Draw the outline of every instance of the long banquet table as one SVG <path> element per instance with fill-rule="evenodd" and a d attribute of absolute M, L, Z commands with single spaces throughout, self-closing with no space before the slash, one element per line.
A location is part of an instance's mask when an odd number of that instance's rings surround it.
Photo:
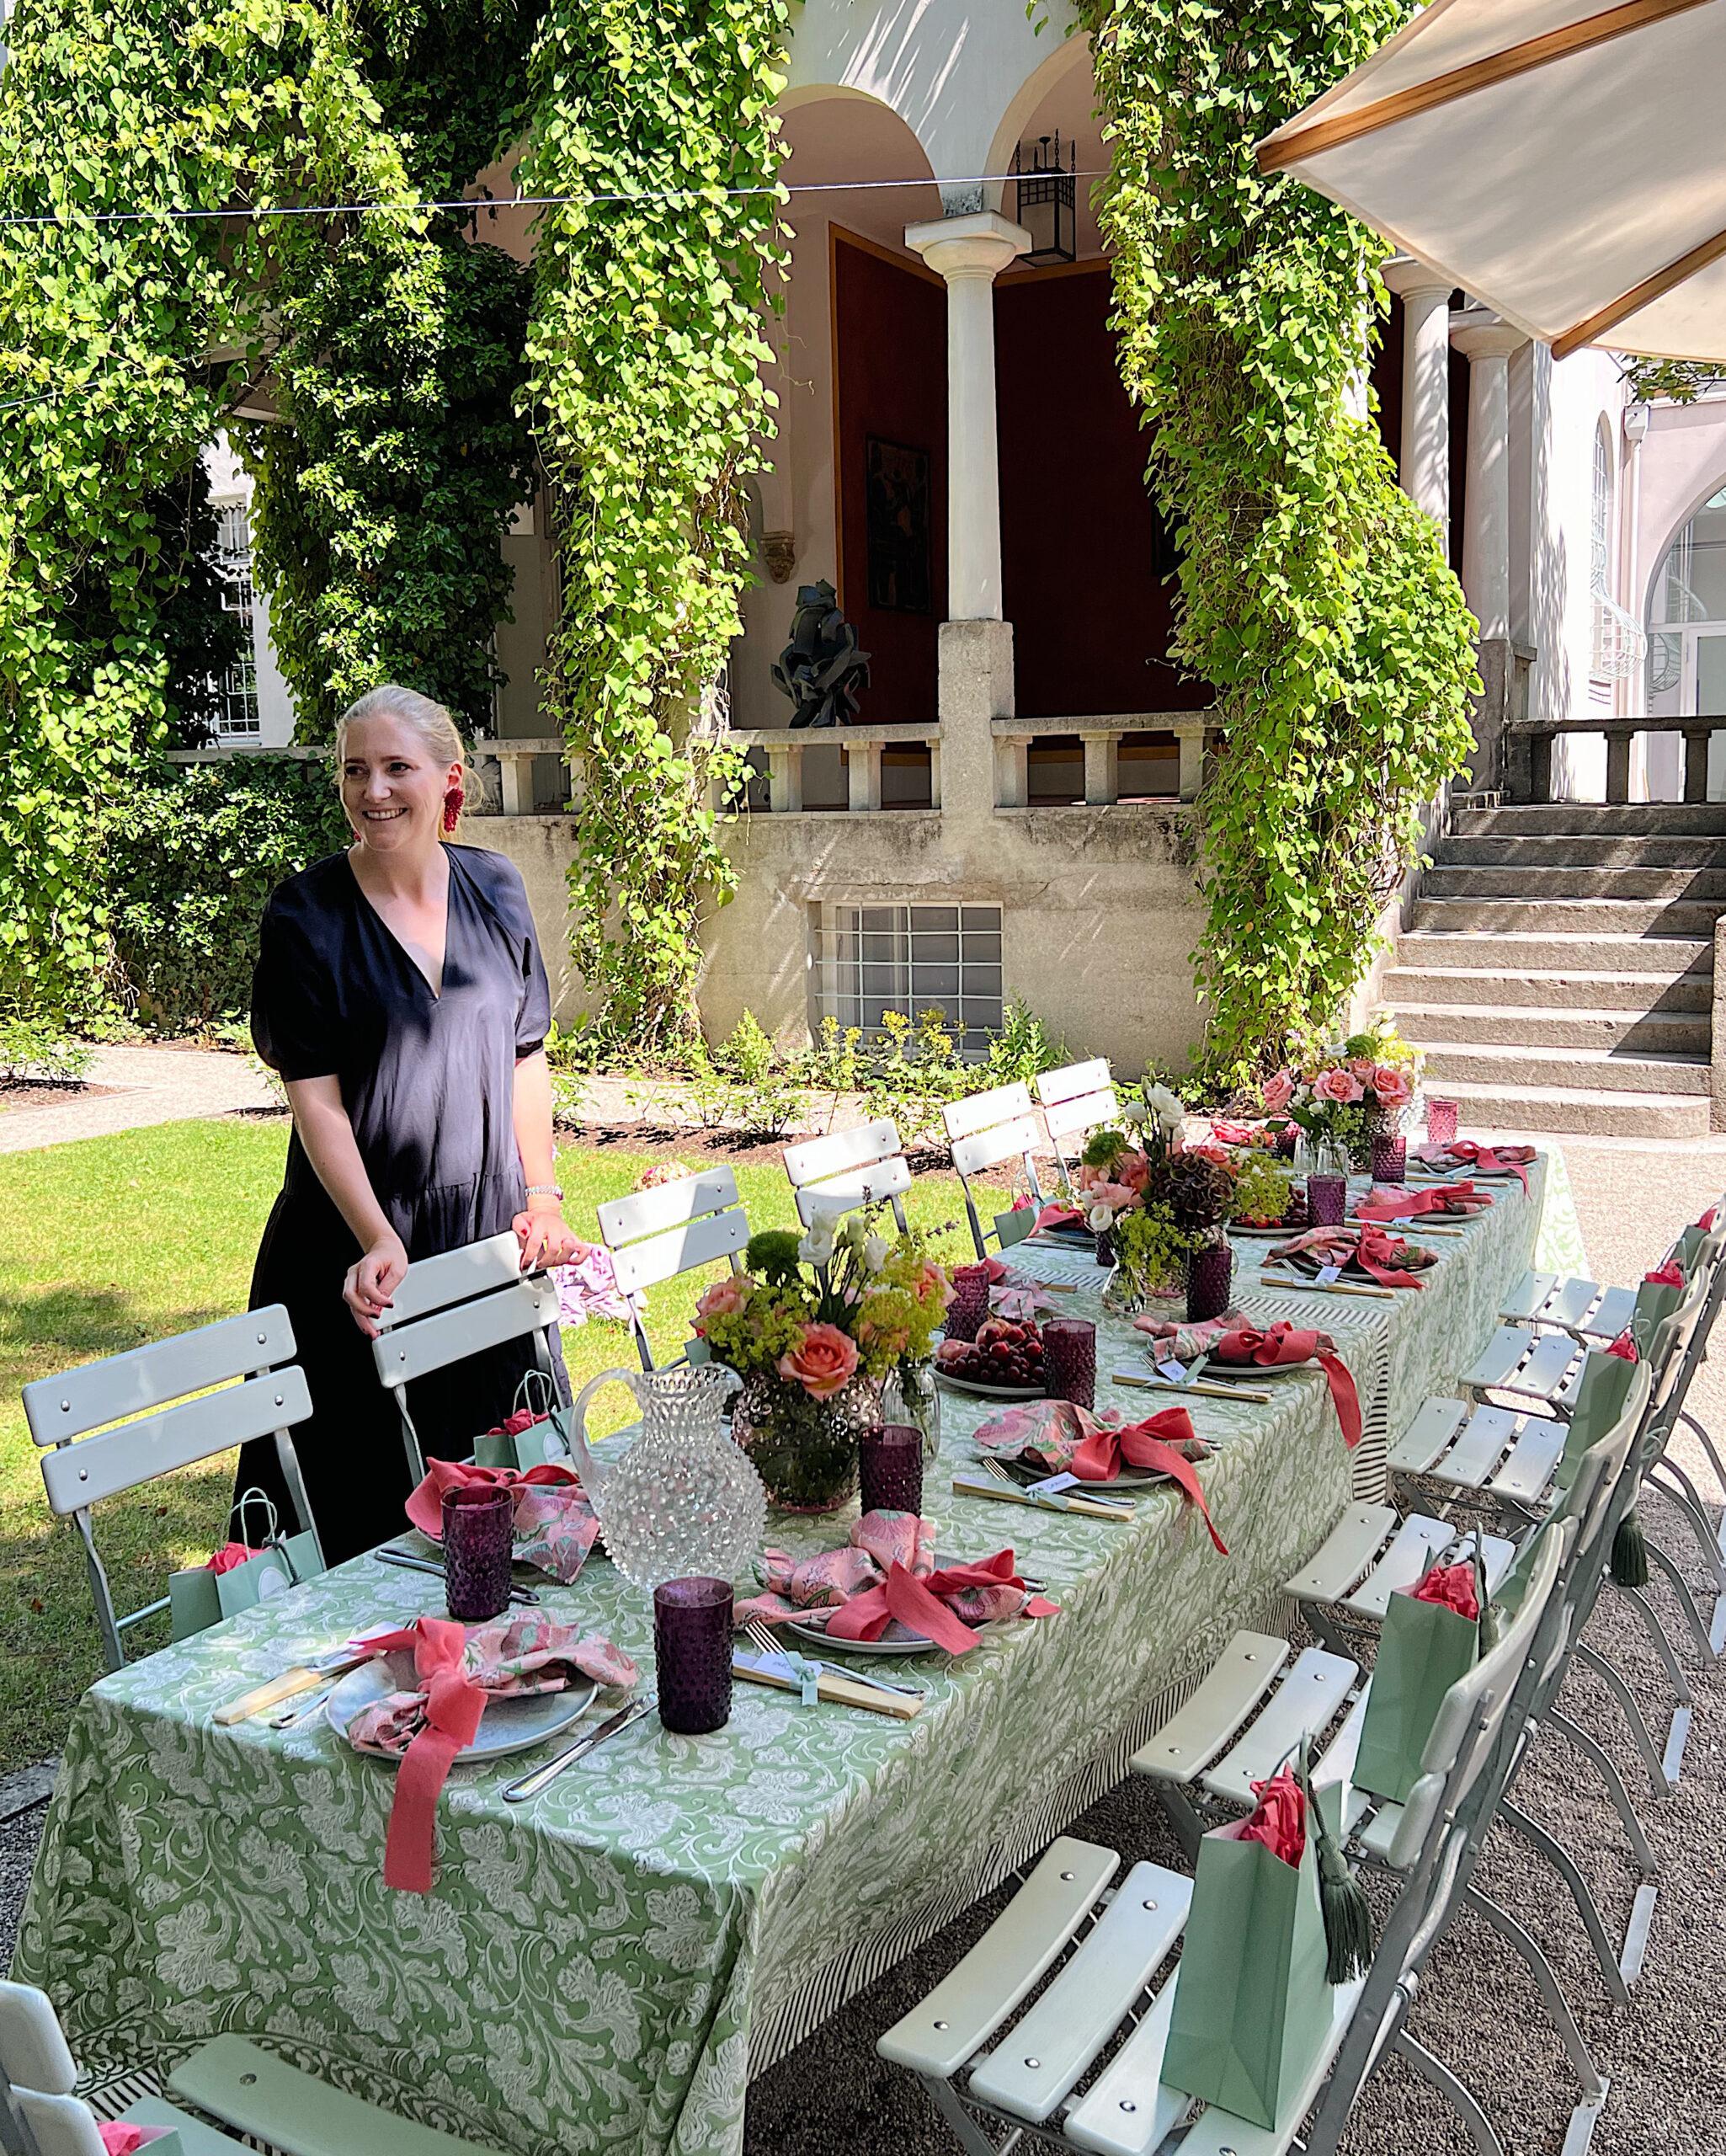
<path fill-rule="evenodd" d="M 996 1629 L 958 1664 L 935 1655 L 888 1667 L 928 1682 L 926 1710 L 908 1723 L 739 1684 L 727 1727 L 709 1738 L 674 1738 L 651 1716 L 523 1806 L 504 1806 L 499 1790 L 531 1759 L 455 1769 L 439 1806 L 438 1884 L 429 1898 L 391 1892 L 381 1878 L 392 1771 L 348 1749 L 320 1719 L 278 1732 L 264 1719 L 218 1729 L 211 1713 L 254 1683 L 380 1622 L 441 1609 L 440 1582 L 361 1559 L 96 1684 L 76 1716 L 28 1903 L 13 1972 L 51 1991 L 98 2092 L 131 2093 L 213 2034 L 238 2031 L 357 2094 L 509 2156 L 611 2150 L 723 2156 L 741 2148 L 748 2082 L 860 1988 L 999 1881 L 1121 1775 L 1127 1758 L 1241 1624 L 1276 1620 L 1282 1583 L 1317 1547 L 1351 1497 L 1382 1494 L 1386 1436 L 1478 1351 L 1505 1291 L 1529 1263 L 1575 1270 L 1582 1255 L 1561 1157 L 1543 1152 L 1526 1197 L 1513 1182 L 1441 1252 L 1426 1287 L 1387 1302 L 1278 1293 L 1255 1280 L 1263 1245 L 1237 1244 L 1236 1296 L 1251 1315 L 1328 1328 L 1358 1382 L 1367 1435 L 1350 1458 L 1317 1371 L 1270 1385 L 1269 1406 L 1193 1398 L 1194 1424 L 1217 1449 L 1201 1475 L 1227 1559 L 1173 1494 L 1149 1493 L 1127 1527 L 960 1498 L 948 1486 L 988 1403 L 946 1396 L 940 1460 L 924 1486 L 943 1551 L 980 1556 L 1009 1542 L 1062 1608 L 1055 1618 Z M 649 1667 L 650 1611 L 602 1559 L 543 1598 L 547 1612 L 605 1632 Z M 1111 1320 L 1099 1331 L 1099 1400 L 1137 1420 L 1164 1400 L 1100 1381 L 1130 1362 L 1144 1368 L 1143 1337 Z M 771 1539 L 802 1555 L 844 1539 L 844 1517 L 770 1523 Z M 1035 1246 L 1017 1253 L 1027 1269 L 1095 1288 L 1096 1269 Z"/>

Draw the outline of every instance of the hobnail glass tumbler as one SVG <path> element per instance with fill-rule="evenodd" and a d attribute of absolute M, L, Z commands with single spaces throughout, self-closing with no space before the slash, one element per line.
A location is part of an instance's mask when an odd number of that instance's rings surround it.
<path fill-rule="evenodd" d="M 1228 1307 L 1233 1262 L 1232 1248 L 1224 1238 L 1203 1244 L 1188 1257 L 1186 1315 L 1189 1324 L 1202 1323 L 1221 1315 Z"/>
<path fill-rule="evenodd" d="M 989 1279 L 988 1265 L 979 1262 L 955 1266 L 951 1275 L 955 1294 L 946 1310 L 943 1327 L 948 1339 L 973 1342 L 988 1312 Z"/>
<path fill-rule="evenodd" d="M 1096 1368 L 1096 1327 L 1090 1321 L 1051 1317 L 1042 1326 L 1044 1388 L 1048 1397 L 1070 1402 L 1089 1411 L 1095 1406 Z"/>
<path fill-rule="evenodd" d="M 1347 1212 L 1348 1185 L 1346 1177 L 1340 1173 L 1315 1173 L 1308 1177 L 1307 1190 L 1309 1213 L 1313 1226 L 1339 1226 L 1343 1224 Z"/>
<path fill-rule="evenodd" d="M 1427 1095 L 1425 1103 L 1426 1122 L 1429 1141 L 1436 1145 L 1448 1145 L 1455 1142 L 1458 1130 L 1459 1108 L 1457 1101 Z"/>
<path fill-rule="evenodd" d="M 514 1495 L 506 1487 L 492 1486 L 450 1489 L 444 1494 L 441 1510 L 447 1609 L 450 1618 L 466 1623 L 484 1622 L 502 1614 L 509 1605 L 512 1581 Z"/>
<path fill-rule="evenodd" d="M 722 1578 L 697 1576 L 666 1582 L 654 1589 L 654 1637 L 658 1711 L 663 1726 L 672 1733 L 695 1736 L 713 1733 L 728 1721 L 732 1695 L 732 1590 L 730 1582 Z"/>
<path fill-rule="evenodd" d="M 1407 1146 L 1404 1137 L 1398 1135 L 1393 1137 L 1376 1137 L 1372 1143 L 1371 1176 L 1376 1184 L 1400 1185 L 1405 1181 Z"/>
<path fill-rule="evenodd" d="M 923 1486 L 923 1433 L 914 1425 L 883 1422 L 864 1431 L 860 1440 L 860 1509 L 865 1514 L 880 1510 L 921 1514 Z"/>

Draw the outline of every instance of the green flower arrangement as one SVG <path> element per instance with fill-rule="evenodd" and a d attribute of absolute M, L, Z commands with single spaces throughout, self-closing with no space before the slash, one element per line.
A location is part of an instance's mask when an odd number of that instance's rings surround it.
<path fill-rule="evenodd" d="M 1238 1167 L 1231 1218 L 1249 1225 L 1275 1225 L 1284 1221 L 1296 1178 L 1291 1170 L 1273 1155 L 1255 1147 L 1243 1151 Z"/>
<path fill-rule="evenodd" d="M 1143 1294 L 1170 1291 L 1180 1284 L 1187 1257 L 1198 1239 L 1177 1225 L 1168 1205 L 1158 1203 L 1135 1209 L 1121 1215 L 1114 1228 L 1118 1266 L 1135 1291 Z"/>

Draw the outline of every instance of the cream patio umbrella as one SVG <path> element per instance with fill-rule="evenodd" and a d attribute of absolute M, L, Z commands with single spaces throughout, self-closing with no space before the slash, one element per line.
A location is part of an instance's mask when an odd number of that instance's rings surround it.
<path fill-rule="evenodd" d="M 1261 168 L 1290 171 L 1563 357 L 1587 344 L 1657 358 L 1726 361 L 1726 0 L 1435 0 L 1366 63 L 1257 146 Z"/>

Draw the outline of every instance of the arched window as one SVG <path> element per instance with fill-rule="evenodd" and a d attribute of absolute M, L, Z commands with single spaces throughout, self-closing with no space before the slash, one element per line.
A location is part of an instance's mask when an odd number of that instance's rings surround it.
<path fill-rule="evenodd" d="M 1648 710 L 1652 716 L 1726 715 L 1726 485 L 1721 486 L 1702 504 L 1673 538 L 1655 574 L 1649 603 Z"/>
<path fill-rule="evenodd" d="M 1602 415 L 1595 431 L 1591 477 L 1590 586 L 1592 605 L 1590 671 L 1594 701 L 1611 702 L 1611 683 L 1635 673 L 1643 655 L 1643 638 L 1637 622 L 1611 596 L 1617 547 L 1615 437 L 1609 420 Z"/>

